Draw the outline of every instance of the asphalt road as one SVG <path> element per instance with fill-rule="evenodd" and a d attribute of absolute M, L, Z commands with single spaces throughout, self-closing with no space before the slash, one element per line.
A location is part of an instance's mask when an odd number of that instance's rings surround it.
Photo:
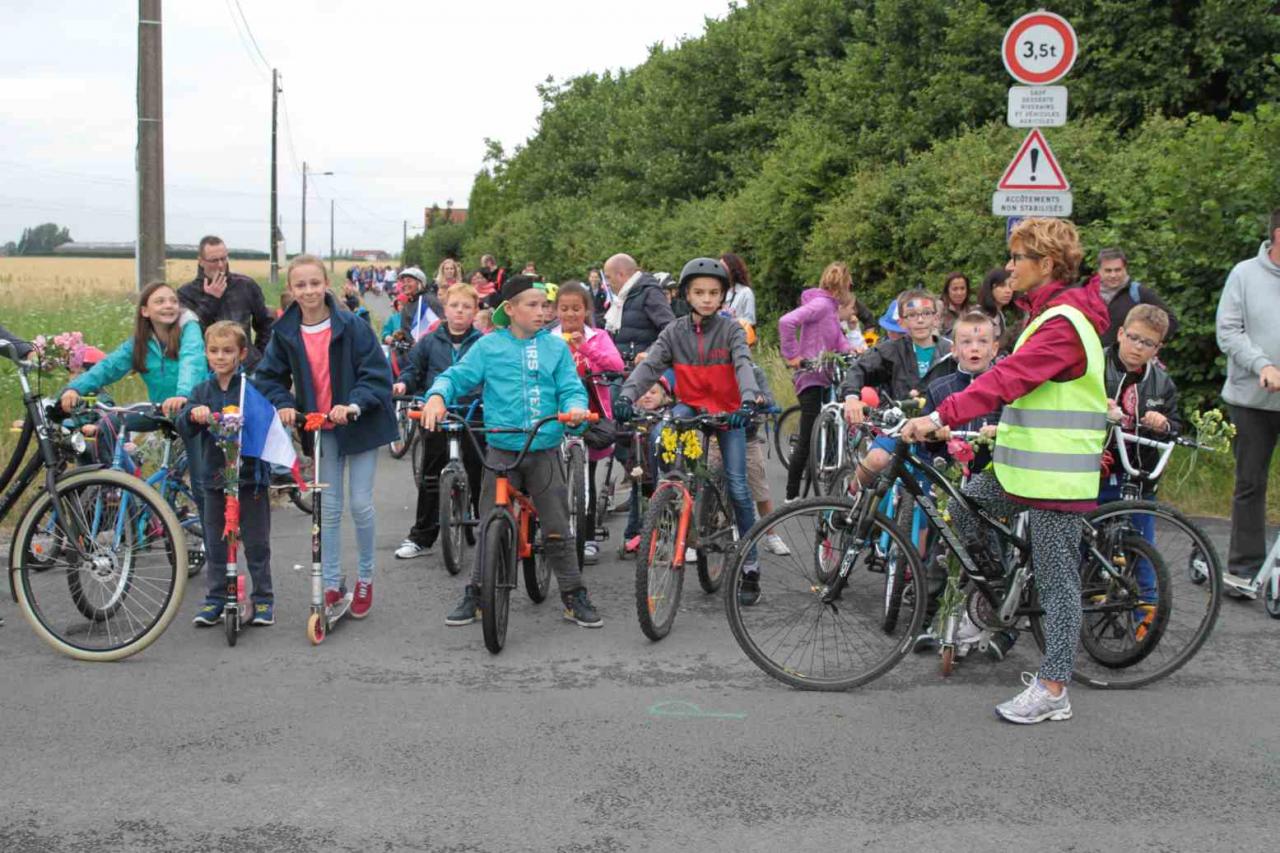
<path fill-rule="evenodd" d="M 1280 668 L 1275 663 L 1280 627 L 1255 604 L 1227 601 L 1210 644 L 1181 673 L 1139 692 L 1072 691 L 1075 719 L 1025 728 L 999 723 L 991 707 L 1016 692 L 1019 672 L 1036 667 L 1027 641 L 1003 665 L 971 659 L 948 681 L 938 677 L 936 656 L 910 657 L 878 682 L 845 695 L 791 691 L 755 669 L 731 638 L 719 599 L 706 596 L 690 581 L 674 633 L 657 645 L 641 636 L 634 614 L 632 565 L 613 558 L 623 518 L 586 579 L 607 623 L 602 630 L 585 630 L 563 620 L 557 605 L 514 598 L 508 647 L 498 658 L 484 650 L 480 625 L 450 629 L 443 622 L 463 583 L 445 572 L 438 557 L 396 562 L 391 554 L 409 526 L 413 498 L 408 465 L 382 454 L 378 485 L 378 570 L 373 613 L 363 622 L 346 621 L 318 648 L 305 637 L 308 594 L 306 517 L 287 504 L 273 513 L 277 625 L 248 630 L 231 650 L 218 629 L 198 630 L 188 624 L 203 591 L 193 582 L 180 617 L 151 649 L 118 664 L 90 665 L 63 658 L 37 640 L 11 602 L 0 602 L 0 825 L 0 851 L 411 850 L 451 851 L 808 850 L 833 849 L 1274 850 L 1280 783 Z"/>

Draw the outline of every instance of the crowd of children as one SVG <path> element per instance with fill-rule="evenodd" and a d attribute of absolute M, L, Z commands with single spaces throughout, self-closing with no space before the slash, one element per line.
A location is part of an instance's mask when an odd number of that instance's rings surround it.
<path fill-rule="evenodd" d="M 564 432 L 588 433 L 588 518 L 596 519 L 596 464 L 614 453 L 617 433 L 637 411 L 671 407 L 677 415 L 724 414 L 729 427 L 716 433 L 711 463 L 722 469 L 739 534 L 773 510 L 756 413 L 774 404 L 767 379 L 752 355 L 756 304 L 746 266 L 737 255 L 691 260 L 664 291 L 681 305 L 620 383 L 626 365 L 612 334 L 598 326 L 607 313 L 616 325 L 620 308 L 595 270 L 589 283 L 546 284 L 533 271 L 511 276 L 487 266 L 468 277 L 453 259 L 441 263 L 431 287 L 423 271 L 409 266 L 395 275 L 395 309 L 376 335 L 361 302 L 364 277 L 349 278 L 337 298 L 321 261 L 305 254 L 288 264 L 286 292 L 268 344 L 251 377 L 242 371 L 248 342 L 240 325 L 216 322 L 204 332 L 167 284 L 155 283 L 140 294 L 132 338 L 68 384 L 60 400 L 69 413 L 81 398 L 135 371 L 185 440 L 206 537 L 208 591 L 194 622 L 216 624 L 224 608 L 223 453 L 207 433 L 217 413 L 236 404 L 247 381 L 272 403 L 285 427 L 320 417 L 323 562 L 324 601 L 333 605 L 349 593 L 340 558 L 343 509 L 354 521 L 358 557 L 350 613 L 360 619 L 372 609 L 375 568 L 377 449 L 397 438 L 394 397 L 409 395 L 424 401 L 416 512 L 395 557 L 404 561 L 429 553 L 439 536 L 439 475 L 448 461 L 447 442 L 435 428 L 451 409 L 477 412 L 488 432 L 487 446 L 463 442 L 463 462 L 477 516 L 495 500 L 495 468 L 511 467 L 535 421 L 562 412 L 568 422 L 543 425 L 509 478 L 538 509 L 545 559 L 554 571 L 567 620 L 597 628 L 604 622 L 588 594 L 570 535 L 568 485 L 559 455 Z M 1074 284 L 1082 252 L 1073 226 L 1057 220 L 1027 220 L 1012 230 L 1010 264 L 985 275 L 975 296 L 966 274 L 948 273 L 938 296 L 916 288 L 901 293 L 879 320 L 854 298 L 849 268 L 834 262 L 778 323 L 781 355 L 792 369 L 802 418 L 784 489 L 787 502 L 799 496 L 812 427 L 824 400 L 839 399 L 851 426 L 867 417 L 860 389 L 874 386 L 893 398 L 922 397 L 924 415 L 906 424 L 900 440 L 928 442 L 939 456 L 952 427 L 998 437 L 994 452 L 983 448 L 970 464 L 969 495 L 990 509 L 1028 511 L 1035 541 L 1062 541 L 1077 534 L 1082 512 L 1118 494 L 1118 477 L 1105 463 L 1082 476 L 1036 465 L 1045 452 L 1102 460 L 1107 421 L 1164 435 L 1179 430 L 1176 387 L 1156 358 L 1171 322 L 1158 306 L 1142 304 L 1130 309 L 1112 347 L 1102 350 L 1108 314 L 1093 285 Z M 1079 581 L 1069 549 L 1036 549 L 1033 558 L 1046 616 L 1047 646 L 1038 679 L 997 711 L 1017 723 L 1070 717 L 1066 691 L 1080 618 Z M 239 473 L 241 535 L 253 585 L 253 624 L 272 625 L 269 467 L 259 459 L 243 459 Z M 458 627 L 476 620 L 482 577 L 477 563 L 445 623 Z M 897 441 L 881 438 L 860 462 L 852 490 L 867 484 L 890 463 Z M 839 389 L 813 362 L 830 352 L 854 355 Z M 759 555 L 747 553 L 739 599 L 747 607 L 758 600 Z M 635 494 L 624 542 L 638 534 L 640 495 Z M 788 542 L 769 534 L 761 546 L 776 555 L 790 554 Z M 1051 422 L 1065 412 L 1089 429 L 1053 429 Z M 593 529 L 584 548 L 584 565 L 599 559 Z M 402 344 L 394 379 L 385 348 Z M 930 598 L 942 587 L 937 567 L 930 567 Z M 1144 594 L 1154 595 L 1150 566 L 1139 580 Z M 954 521 L 962 531 L 975 523 L 959 510 Z"/>

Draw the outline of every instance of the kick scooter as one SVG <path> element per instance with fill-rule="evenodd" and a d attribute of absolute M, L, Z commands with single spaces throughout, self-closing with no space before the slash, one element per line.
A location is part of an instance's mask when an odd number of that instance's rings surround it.
<path fill-rule="evenodd" d="M 225 591 L 225 603 L 222 617 L 228 646 L 235 647 L 239 633 L 251 618 L 245 577 L 238 573 L 237 549 L 240 529 L 239 478 L 240 459 L 238 435 L 241 426 L 239 412 L 230 409 L 226 411 L 212 414 L 213 432 L 222 448 L 225 459 L 223 480 L 224 528 L 219 534 L 226 540 Z"/>
<path fill-rule="evenodd" d="M 323 413 L 310 413 L 305 416 L 303 430 L 313 432 L 313 480 L 309 490 L 313 497 L 312 504 L 311 549 L 312 561 L 310 577 L 311 585 L 311 598 L 310 613 L 307 624 L 307 635 L 312 645 L 319 645 L 342 617 L 349 612 L 353 599 L 353 593 L 345 591 L 339 601 L 332 606 L 325 605 L 322 563 L 321 524 L 322 490 L 328 486 L 320 482 L 321 459 L 321 438 L 319 431 L 326 421 L 327 415 Z"/>

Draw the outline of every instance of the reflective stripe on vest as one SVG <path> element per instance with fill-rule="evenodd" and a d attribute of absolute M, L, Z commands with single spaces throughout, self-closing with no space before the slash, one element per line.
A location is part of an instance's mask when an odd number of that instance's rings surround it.
<path fill-rule="evenodd" d="M 1011 495 L 1032 499 L 1077 501 L 1097 498 L 1101 457 L 1106 435 L 1105 363 L 1101 343 L 1095 328 L 1080 310 L 1070 305 L 1059 305 L 1049 309 L 1029 325 L 1016 342 L 1015 352 L 1048 320 L 1062 316 L 1071 322 L 1081 340 L 1086 354 L 1086 370 L 1079 378 L 1065 382 L 1048 381 L 1005 407 L 999 425 L 993 459 L 995 473 L 1002 487 Z"/>

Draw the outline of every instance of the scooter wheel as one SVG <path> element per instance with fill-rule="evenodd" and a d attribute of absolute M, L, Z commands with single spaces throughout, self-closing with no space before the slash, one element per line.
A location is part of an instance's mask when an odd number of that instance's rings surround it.
<path fill-rule="evenodd" d="M 323 615 L 319 613 L 311 613 L 308 619 L 307 626 L 307 635 L 312 645 L 319 645 L 325 638 L 325 627 Z"/>
<path fill-rule="evenodd" d="M 948 677 L 952 674 L 954 670 L 956 650 L 954 646 L 944 646 L 941 653 L 941 673 L 943 677 Z"/>

